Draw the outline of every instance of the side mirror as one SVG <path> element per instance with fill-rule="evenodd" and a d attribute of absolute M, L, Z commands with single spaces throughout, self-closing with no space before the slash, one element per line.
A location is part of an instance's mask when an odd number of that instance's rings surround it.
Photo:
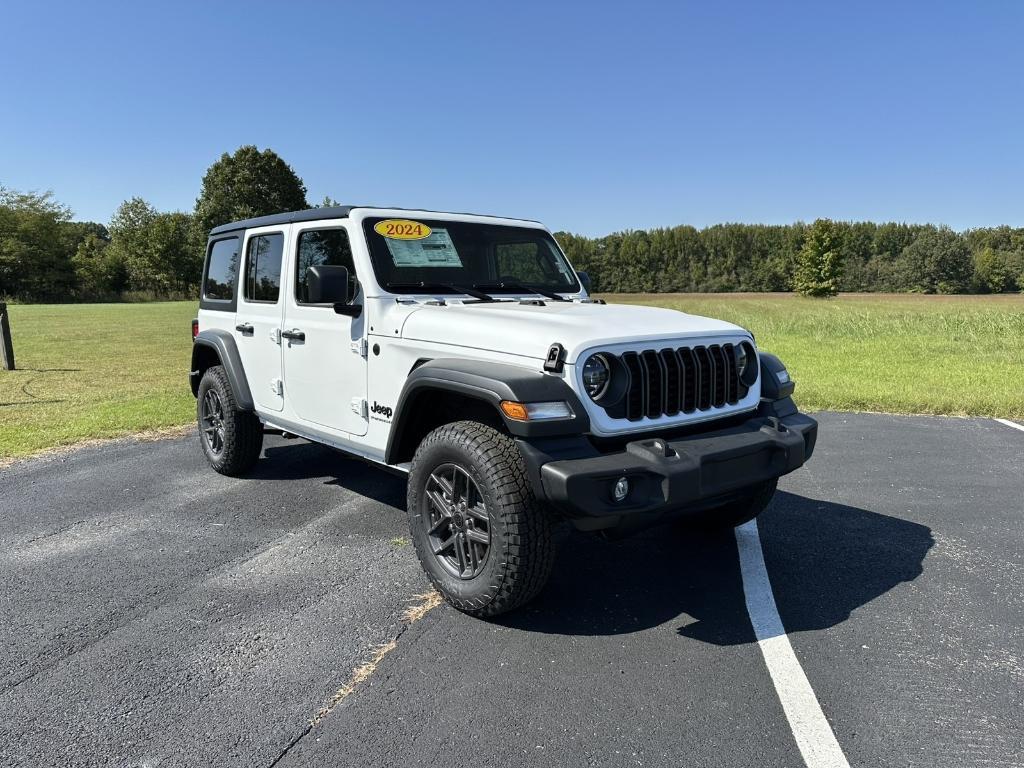
<path fill-rule="evenodd" d="M 587 272 L 583 271 L 578 271 L 577 274 L 579 280 L 587 294 L 591 294 L 591 281 L 589 276 Z"/>
<path fill-rule="evenodd" d="M 318 304 L 332 304 L 336 313 L 357 317 L 361 314 L 361 305 L 352 304 L 353 297 L 349 271 L 345 266 L 337 265 L 315 265 L 307 268 L 306 274 L 307 296 L 309 303 Z"/>

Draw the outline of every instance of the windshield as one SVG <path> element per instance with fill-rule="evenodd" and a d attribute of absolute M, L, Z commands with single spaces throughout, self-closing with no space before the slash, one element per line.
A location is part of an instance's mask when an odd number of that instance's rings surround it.
<path fill-rule="evenodd" d="M 382 287 L 394 293 L 469 293 L 465 288 L 486 290 L 487 294 L 526 293 L 532 288 L 561 293 L 577 293 L 580 287 L 575 275 L 551 235 L 542 229 L 429 219 L 366 218 L 363 225 L 376 277 Z"/>

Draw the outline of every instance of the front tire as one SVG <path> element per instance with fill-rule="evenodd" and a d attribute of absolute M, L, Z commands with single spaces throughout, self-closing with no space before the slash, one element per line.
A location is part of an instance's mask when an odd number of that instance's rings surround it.
<path fill-rule="evenodd" d="M 476 617 L 493 617 L 519 607 L 539 593 L 550 575 L 554 558 L 550 516 L 544 505 L 534 496 L 518 449 L 511 437 L 481 423 L 464 421 L 441 426 L 426 436 L 414 455 L 408 483 L 408 510 L 412 537 L 420 562 L 433 584 L 452 606 Z"/>
<path fill-rule="evenodd" d="M 224 367 L 217 365 L 206 370 L 199 385 L 197 396 L 197 418 L 202 448 L 210 466 L 219 473 L 230 476 L 239 476 L 250 470 L 260 456 L 263 440 L 262 424 L 254 413 L 238 410 Z"/>

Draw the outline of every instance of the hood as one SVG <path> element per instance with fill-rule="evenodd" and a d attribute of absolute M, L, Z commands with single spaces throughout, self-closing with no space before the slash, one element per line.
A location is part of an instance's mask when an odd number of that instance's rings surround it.
<path fill-rule="evenodd" d="M 566 363 L 574 364 L 579 354 L 589 348 L 617 343 L 735 334 L 749 337 L 749 333 L 734 324 L 668 309 L 632 305 L 547 302 L 544 306 L 505 302 L 495 303 L 450 303 L 446 306 L 422 306 L 408 316 L 402 328 L 402 337 L 413 340 L 430 341 L 542 359 L 551 345 L 558 342 L 566 349 Z"/>

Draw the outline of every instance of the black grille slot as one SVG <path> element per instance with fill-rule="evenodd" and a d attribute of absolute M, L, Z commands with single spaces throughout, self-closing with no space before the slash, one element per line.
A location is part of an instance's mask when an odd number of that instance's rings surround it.
<path fill-rule="evenodd" d="M 712 361 L 712 365 L 714 372 L 714 385 L 712 395 L 712 405 L 715 407 L 723 407 L 726 403 L 727 384 L 726 380 L 727 372 L 727 363 L 721 346 L 717 345 L 712 345 L 709 349 L 709 353 Z"/>
<path fill-rule="evenodd" d="M 662 349 L 659 354 L 665 374 L 666 385 L 665 390 L 665 415 L 676 415 L 681 409 L 681 384 L 682 378 L 679 359 L 675 351 L 670 349 Z"/>
<path fill-rule="evenodd" d="M 620 358 L 629 374 L 630 383 L 625 398 L 609 410 L 609 415 L 615 418 L 625 417 L 631 421 L 681 413 L 691 413 L 697 410 L 704 411 L 737 403 L 746 393 L 746 389 L 739 380 L 733 344 L 625 352 Z"/>
<path fill-rule="evenodd" d="M 644 350 L 640 356 L 641 367 L 645 369 L 642 375 L 646 376 L 647 387 L 644 412 L 650 418 L 656 418 L 664 414 L 664 389 L 665 377 L 662 368 L 663 364 L 657 352 L 650 350 Z"/>
<path fill-rule="evenodd" d="M 711 366 L 711 357 L 706 347 L 697 347 L 694 350 L 698 364 L 699 378 L 697 398 L 699 410 L 708 410 L 711 406 L 711 394 L 713 387 L 714 373 Z"/>
<path fill-rule="evenodd" d="M 734 348 L 732 344 L 723 345 L 726 362 L 726 382 L 727 386 L 726 397 L 727 402 L 731 404 L 735 403 L 739 400 L 738 393 L 738 386 L 739 386 Z"/>
<path fill-rule="evenodd" d="M 689 348 L 683 348 L 677 351 L 683 369 L 682 390 L 683 413 L 692 413 L 696 408 L 696 399 L 698 384 L 697 365 L 693 351 Z"/>
<path fill-rule="evenodd" d="M 639 420 L 644 415 L 644 393 L 647 387 L 642 380 L 641 369 L 637 353 L 633 352 L 627 352 L 623 354 L 622 359 L 630 375 L 630 385 L 626 397 L 626 417 L 632 421 Z"/>

